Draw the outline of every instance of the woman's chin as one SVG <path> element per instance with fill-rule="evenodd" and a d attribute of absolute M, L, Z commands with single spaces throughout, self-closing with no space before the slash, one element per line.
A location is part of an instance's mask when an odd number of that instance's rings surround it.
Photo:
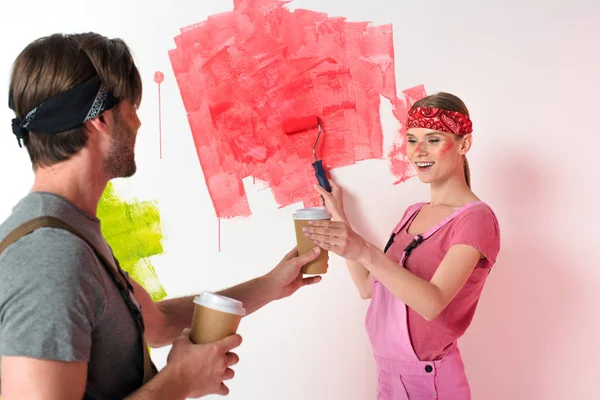
<path fill-rule="evenodd" d="M 418 178 L 422 183 L 429 184 L 435 181 L 435 180 L 430 174 L 426 173 L 417 172 L 417 176 Z"/>

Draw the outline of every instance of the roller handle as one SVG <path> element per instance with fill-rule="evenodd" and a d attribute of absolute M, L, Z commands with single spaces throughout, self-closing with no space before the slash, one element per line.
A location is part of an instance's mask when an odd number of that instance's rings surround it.
<path fill-rule="evenodd" d="M 315 170 L 315 174 L 317 179 L 320 186 L 326 190 L 326 191 L 331 192 L 331 187 L 330 187 L 326 172 L 322 165 L 322 160 L 317 160 L 319 161 L 316 161 L 312 164 Z"/>

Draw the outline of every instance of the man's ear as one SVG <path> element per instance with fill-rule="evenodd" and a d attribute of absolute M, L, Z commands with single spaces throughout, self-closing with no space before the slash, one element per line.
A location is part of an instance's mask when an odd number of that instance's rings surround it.
<path fill-rule="evenodd" d="M 92 133 L 107 134 L 111 131 L 112 126 L 114 122 L 113 110 L 107 110 L 98 116 L 90 120 L 85 122 L 85 126 L 88 131 Z"/>

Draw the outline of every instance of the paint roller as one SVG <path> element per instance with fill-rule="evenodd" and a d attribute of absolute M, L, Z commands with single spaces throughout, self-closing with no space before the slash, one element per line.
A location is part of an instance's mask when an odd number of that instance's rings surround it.
<path fill-rule="evenodd" d="M 317 158 L 316 150 L 322 131 L 322 126 L 320 120 L 317 116 L 310 116 L 301 118 L 288 120 L 283 124 L 283 128 L 286 135 L 294 135 L 294 134 L 318 128 L 318 134 L 313 149 L 313 154 L 316 161 L 312 164 L 315 170 L 315 175 L 320 186 L 329 192 L 331 192 L 331 188 L 328 181 L 326 172 L 322 165 L 322 161 Z"/>

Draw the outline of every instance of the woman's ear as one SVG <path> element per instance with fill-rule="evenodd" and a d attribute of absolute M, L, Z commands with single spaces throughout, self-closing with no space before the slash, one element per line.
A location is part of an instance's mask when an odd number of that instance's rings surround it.
<path fill-rule="evenodd" d="M 466 155 L 468 151 L 469 151 L 472 144 L 472 135 L 470 134 L 465 134 L 467 135 L 463 135 L 461 142 L 460 140 L 459 149 L 459 154 L 462 155 Z"/>

